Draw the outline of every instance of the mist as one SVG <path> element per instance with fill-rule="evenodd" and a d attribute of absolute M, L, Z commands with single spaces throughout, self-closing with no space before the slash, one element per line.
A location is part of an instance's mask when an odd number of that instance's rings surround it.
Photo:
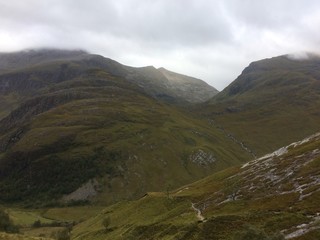
<path fill-rule="evenodd" d="M 124 64 L 138 67 L 149 65 L 165 68 L 177 72 L 203 79 L 211 85 L 221 90 L 237 77 L 250 62 L 265 58 L 292 53 L 311 52 L 317 51 L 320 41 L 320 2 L 313 0 L 300 1 L 296 0 L 278 0 L 262 1 L 246 0 L 242 1 L 228 0 L 219 0 L 211 1 L 207 0 L 165 1 L 157 0 L 153 1 L 143 0 L 98 0 L 93 3 L 83 0 L 52 0 L 44 1 L 38 0 L 22 1 L 14 0 L 10 1 L 0 0 L 0 19 L 1 23 L 0 34 L 0 52 L 6 52 L 37 48 L 81 49 L 111 58 Z"/>

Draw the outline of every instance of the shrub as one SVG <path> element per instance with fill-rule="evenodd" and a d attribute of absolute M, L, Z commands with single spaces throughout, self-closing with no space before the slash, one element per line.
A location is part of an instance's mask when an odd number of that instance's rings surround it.
<path fill-rule="evenodd" d="M 70 233 L 67 228 L 64 229 L 53 233 L 51 237 L 57 240 L 70 240 Z"/>
<path fill-rule="evenodd" d="M 36 220 L 32 225 L 32 227 L 37 228 L 41 227 L 41 221 L 40 220 Z"/>
<path fill-rule="evenodd" d="M 102 221 L 102 224 L 106 231 L 107 230 L 108 230 L 109 227 L 111 223 L 111 221 L 109 217 L 105 217 Z"/>
<path fill-rule="evenodd" d="M 19 232 L 19 230 L 18 226 L 14 225 L 10 219 L 9 215 L 3 210 L 1 208 L 0 213 L 0 231 L 11 233 L 15 233 Z"/>
<path fill-rule="evenodd" d="M 250 225 L 251 226 L 247 226 L 246 229 L 238 233 L 234 236 L 234 240 L 282 240 L 285 238 L 280 234 L 268 234 L 263 231 L 263 230 Z"/>

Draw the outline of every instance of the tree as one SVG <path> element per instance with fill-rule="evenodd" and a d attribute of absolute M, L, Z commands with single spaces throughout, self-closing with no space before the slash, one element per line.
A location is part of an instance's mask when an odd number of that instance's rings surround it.
<path fill-rule="evenodd" d="M 41 221 L 40 220 L 36 220 L 33 224 L 32 226 L 35 228 L 37 228 L 41 227 Z"/>
<path fill-rule="evenodd" d="M 109 229 L 109 227 L 111 223 L 111 221 L 109 217 L 105 217 L 102 221 L 102 224 L 106 231 L 110 230 Z"/>
<path fill-rule="evenodd" d="M 19 232 L 19 230 L 18 226 L 14 225 L 10 219 L 9 215 L 4 210 L 0 209 L 0 231 L 11 233 L 15 233 Z"/>
<path fill-rule="evenodd" d="M 70 240 L 70 234 L 67 228 L 64 229 L 60 231 L 54 232 L 52 236 L 54 239 L 61 240 Z"/>

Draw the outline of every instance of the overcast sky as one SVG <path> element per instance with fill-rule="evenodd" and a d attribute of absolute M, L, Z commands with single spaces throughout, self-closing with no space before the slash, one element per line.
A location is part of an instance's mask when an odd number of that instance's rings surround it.
<path fill-rule="evenodd" d="M 293 52 L 310 51 L 320 52 L 320 0 L 314 0 L 9 0 L 0 0 L 0 51 L 15 51 L 28 48 L 47 47 L 82 49 L 108 57 L 127 65 L 136 66 L 154 65 L 156 67 L 164 67 L 171 70 L 203 79 L 211 85 L 221 90 L 234 80 L 248 64 L 252 61 Z"/>

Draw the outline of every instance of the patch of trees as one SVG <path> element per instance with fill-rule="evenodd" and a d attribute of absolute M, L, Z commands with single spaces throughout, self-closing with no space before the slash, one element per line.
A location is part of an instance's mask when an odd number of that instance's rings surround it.
<path fill-rule="evenodd" d="M 53 149 L 46 151 L 42 148 L 41 153 L 37 152 L 27 152 L 11 153 L 6 156 L 7 160 L 2 163 L 5 174 L 0 174 L 0 199 L 9 202 L 17 202 L 24 201 L 28 207 L 37 207 L 56 206 L 60 197 L 65 194 L 69 194 L 91 179 L 102 176 L 107 175 L 114 177 L 120 174 L 118 167 L 119 163 L 125 168 L 124 160 L 128 158 L 124 152 L 106 149 L 105 147 L 93 148 L 90 155 L 71 158 L 67 159 L 56 153 L 52 154 Z"/>
<path fill-rule="evenodd" d="M 16 225 L 14 225 L 9 216 L 3 209 L 0 209 L 0 231 L 10 233 L 18 233 L 19 231 L 19 227 Z"/>

